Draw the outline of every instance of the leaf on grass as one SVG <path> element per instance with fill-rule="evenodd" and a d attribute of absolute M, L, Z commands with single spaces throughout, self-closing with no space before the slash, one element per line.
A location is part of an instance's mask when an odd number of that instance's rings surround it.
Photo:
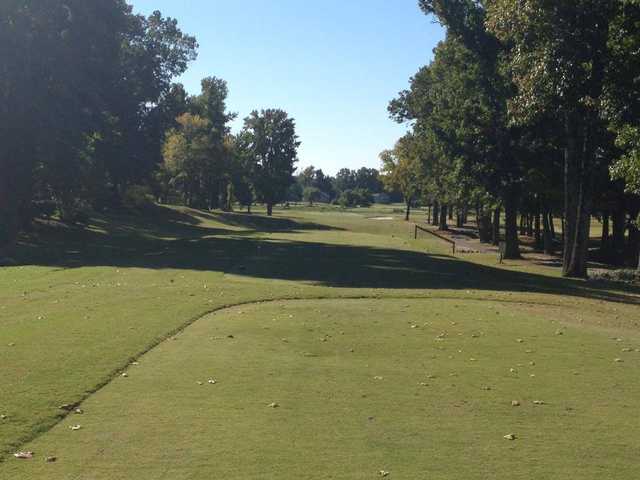
<path fill-rule="evenodd" d="M 53 463 L 57 461 L 57 457 L 53 456 L 49 456 L 45 458 L 45 462 L 49 463 Z"/>
<path fill-rule="evenodd" d="M 381 477 L 386 477 L 390 475 L 390 472 L 389 472 L 385 470 L 381 470 L 380 469 L 379 474 Z"/>
<path fill-rule="evenodd" d="M 33 458 L 34 452 L 30 451 L 22 451 L 14 453 L 14 457 L 20 459 L 29 459 Z"/>
<path fill-rule="evenodd" d="M 271 402 L 273 403 L 268 404 L 268 407 L 273 408 L 278 408 L 279 406 L 279 404 L 275 402 Z"/>
<path fill-rule="evenodd" d="M 511 405 L 515 407 L 518 406 L 520 406 L 520 402 L 517 400 L 512 400 Z"/>
<path fill-rule="evenodd" d="M 80 430 L 82 428 L 81 425 L 77 424 L 79 425 L 75 425 L 68 427 L 71 429 L 69 430 L 75 431 Z"/>
<path fill-rule="evenodd" d="M 545 405 L 545 402 L 541 400 L 533 400 L 532 404 L 533 403 L 535 405 Z"/>
<path fill-rule="evenodd" d="M 515 440 L 517 438 L 515 434 L 508 434 L 503 437 L 504 438 L 511 441 Z"/>

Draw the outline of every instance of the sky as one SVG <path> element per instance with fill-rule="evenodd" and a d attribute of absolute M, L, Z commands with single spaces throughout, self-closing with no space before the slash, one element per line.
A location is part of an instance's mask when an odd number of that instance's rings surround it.
<path fill-rule="evenodd" d="M 166 16 L 176 18 L 183 31 L 196 37 L 200 46 L 198 58 L 179 80 L 191 94 L 199 93 L 201 79 L 208 76 L 220 77 L 227 81 L 229 89 L 228 108 L 240 116 L 233 124 L 234 132 L 242 127 L 242 121 L 253 109 L 282 108 L 294 118 L 301 143 L 298 167 L 315 166 L 331 176 L 341 168 L 380 167 L 379 152 L 392 146 L 406 132 L 406 125 L 398 125 L 388 117 L 387 103 L 408 86 L 409 78 L 432 59 L 432 50 L 444 35 L 442 28 L 419 10 L 416 0 L 130 0 L 135 12 L 146 14 L 158 9 Z"/>

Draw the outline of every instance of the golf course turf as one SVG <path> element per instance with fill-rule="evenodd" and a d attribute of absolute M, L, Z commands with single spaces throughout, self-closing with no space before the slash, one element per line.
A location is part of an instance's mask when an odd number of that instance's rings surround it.
<path fill-rule="evenodd" d="M 279 210 L 274 218 L 160 207 L 151 220 L 124 216 L 94 219 L 86 230 L 47 224 L 20 245 L 20 266 L 0 268 L 0 370 L 3 380 L 0 428 L 0 478 L 93 479 L 301 478 L 316 479 L 418 478 L 441 479 L 530 478 L 561 479 L 633 478 L 639 475 L 640 431 L 635 412 L 640 392 L 640 318 L 637 289 L 560 279 L 557 270 L 522 261 L 497 265 L 494 255 L 450 256 L 448 246 L 433 239 L 411 239 L 410 225 L 400 220 L 370 220 L 394 215 L 389 207 L 347 212 L 318 209 Z M 34 451 L 32 459 L 14 459 L 16 451 Z M 77 405 L 82 414 L 59 409 L 62 404 Z"/>

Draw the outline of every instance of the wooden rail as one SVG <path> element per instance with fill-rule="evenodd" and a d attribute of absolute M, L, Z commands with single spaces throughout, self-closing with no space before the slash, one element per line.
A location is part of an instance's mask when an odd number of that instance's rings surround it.
<path fill-rule="evenodd" d="M 454 256 L 456 253 L 456 245 L 455 241 L 452 240 L 431 230 L 415 225 L 414 235 L 414 239 L 417 239 L 419 229 L 421 231 L 432 235 L 452 245 L 452 252 Z"/>

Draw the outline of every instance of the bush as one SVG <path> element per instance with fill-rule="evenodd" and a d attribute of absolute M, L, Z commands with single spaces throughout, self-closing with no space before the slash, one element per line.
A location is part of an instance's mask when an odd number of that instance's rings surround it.
<path fill-rule="evenodd" d="M 155 200 L 150 188 L 142 185 L 132 185 L 127 187 L 123 195 L 122 201 L 125 208 L 133 210 L 143 210 L 152 208 L 155 204 Z"/>
<path fill-rule="evenodd" d="M 366 207 L 370 206 L 373 202 L 373 197 L 369 190 L 365 189 L 358 188 L 351 190 L 346 190 L 341 193 L 337 201 L 337 203 L 343 207 Z"/>

